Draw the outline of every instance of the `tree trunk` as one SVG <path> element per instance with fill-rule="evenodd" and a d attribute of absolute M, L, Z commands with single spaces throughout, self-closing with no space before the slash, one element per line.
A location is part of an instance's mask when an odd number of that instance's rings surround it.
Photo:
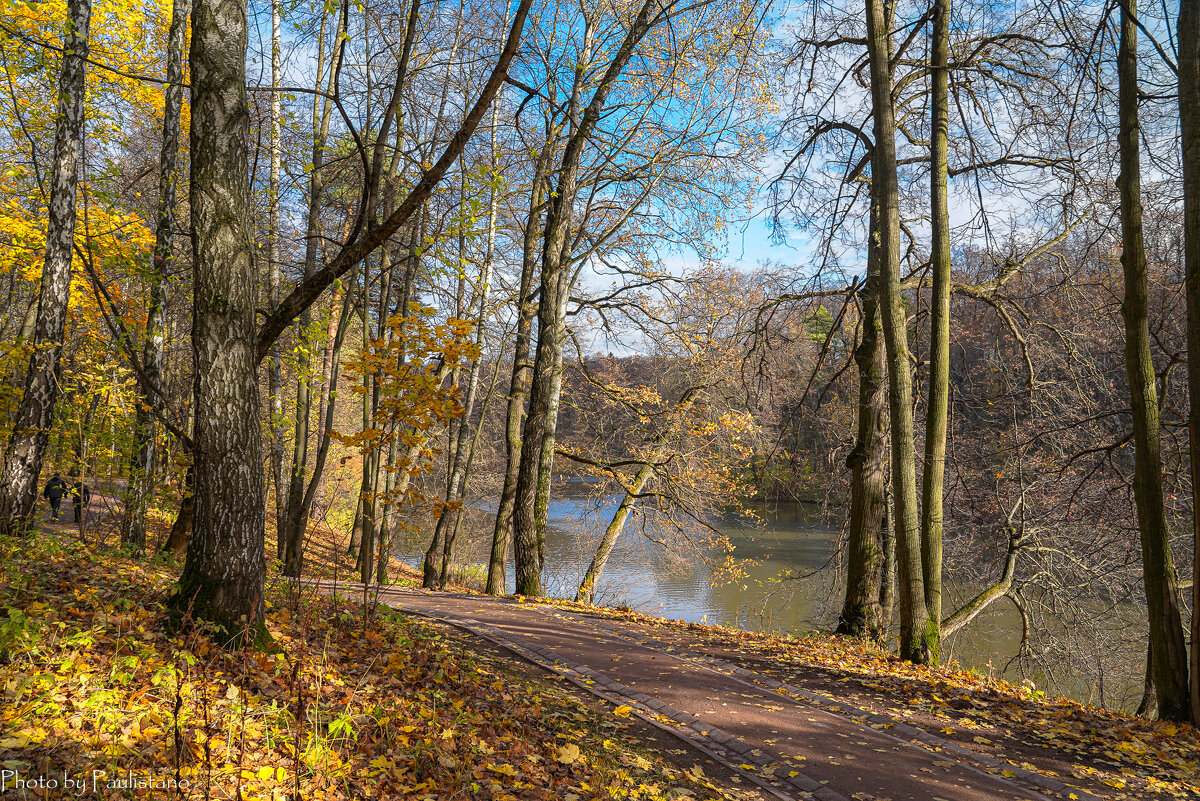
<path fill-rule="evenodd" d="M 90 0 L 68 0 L 62 64 L 59 78 L 54 157 L 48 212 L 46 250 L 40 285 L 37 317 L 33 334 L 33 350 L 25 380 L 24 391 L 13 420 L 13 427 L 0 475 L 0 533 L 23 533 L 38 496 L 38 479 L 54 417 L 61 369 L 59 364 L 70 295 L 69 290 L 76 216 L 76 194 L 79 162 L 82 150 L 85 90 L 85 63 L 89 52 Z"/>
<path fill-rule="evenodd" d="M 878 262 L 880 266 L 882 327 L 886 349 L 889 396 L 892 478 L 895 512 L 893 527 L 896 537 L 898 586 L 900 605 L 900 654 L 903 659 L 922 664 L 938 662 L 937 625 L 928 616 L 924 593 L 917 500 L 912 405 L 906 306 L 900 286 L 900 247 L 899 192 L 895 146 L 896 131 L 892 95 L 890 19 L 885 18 L 884 0 L 866 0 L 867 36 L 874 129 L 874 151 L 872 161 L 872 202 L 877 205 L 878 234 L 871 246 L 879 248 Z"/>
<path fill-rule="evenodd" d="M 340 354 L 347 328 L 347 324 L 353 303 L 353 293 L 346 291 L 340 298 L 335 294 L 335 311 L 331 316 L 325 359 L 326 369 L 318 418 L 319 424 L 322 428 L 318 441 L 316 457 L 302 501 L 298 517 L 297 533 L 293 547 L 288 550 L 284 568 L 285 575 L 300 577 L 303 569 L 304 545 L 308 522 L 318 495 L 331 441 L 328 433 L 334 426 L 338 383 L 340 374 Z"/>
<path fill-rule="evenodd" d="M 883 550 L 883 569 L 880 588 L 881 622 L 882 629 L 886 632 L 890 627 L 893 620 L 896 596 L 896 540 L 891 522 L 894 518 L 894 513 L 890 490 L 885 486 L 884 493 L 883 516 L 880 522 L 880 532 Z"/>
<path fill-rule="evenodd" d="M 510 538 L 522 443 L 522 423 L 531 380 L 530 343 L 532 321 L 537 308 L 530 299 L 534 271 L 537 259 L 537 245 L 543 232 L 541 220 L 546 172 L 552 147 L 548 141 L 535 161 L 527 225 L 525 230 L 522 268 L 517 305 L 517 318 L 513 362 L 505 429 L 507 462 L 493 535 L 486 590 L 489 595 L 505 595 L 507 552 Z"/>
<path fill-rule="evenodd" d="M 275 518 L 277 537 L 277 557 L 283 559 L 285 549 L 282 524 L 285 514 L 285 488 L 283 482 L 283 443 L 282 382 L 281 360 L 278 343 L 274 343 L 268 361 L 268 407 L 270 436 L 269 445 L 269 459 L 275 503 Z M 280 93 L 272 90 L 270 106 L 270 158 L 268 200 L 268 308 L 273 312 L 278 304 L 281 280 L 279 239 L 280 219 L 281 125 Z M 280 87 L 282 78 L 280 16 L 280 0 L 271 0 L 271 19 L 272 23 L 271 58 L 272 87 Z M 321 39 L 323 45 L 324 33 L 322 29 Z"/>
<path fill-rule="evenodd" d="M 257 370 L 256 284 L 251 237 L 246 227 L 251 215 L 247 152 L 249 117 L 245 88 L 246 6 L 238 0 L 194 0 L 190 57 L 192 98 L 190 203 L 193 240 L 193 333 L 195 433 L 194 437 L 195 483 L 193 527 L 178 593 L 170 599 L 175 615 L 211 623 L 225 640 L 265 638 L 263 588 L 265 573 L 263 487 Z"/>
<path fill-rule="evenodd" d="M 468 385 L 462 420 L 458 432 L 457 443 L 454 453 L 454 464 L 447 501 L 457 501 L 458 505 L 453 515 L 454 525 L 449 525 L 449 516 L 445 508 L 439 516 L 438 526 L 446 525 L 439 582 L 439 589 L 446 588 L 465 493 L 464 489 L 475 444 L 467 442 L 471 437 L 473 415 L 479 388 L 488 299 L 494 266 L 494 256 L 497 214 L 498 210 L 498 193 L 493 185 L 489 206 L 486 249 L 477 310 L 475 343 L 481 354 L 472 361 L 469 371 Z M 496 137 L 495 133 L 496 115 L 494 110 L 493 117 L 492 136 L 493 170 L 495 170 Z M 478 426 L 483 424 L 482 414 Z"/>
<path fill-rule="evenodd" d="M 930 312 L 930 367 L 922 487 L 921 544 L 925 599 L 931 625 L 940 626 L 942 606 L 943 497 L 948 418 L 950 294 L 951 262 L 948 199 L 948 60 L 950 0 L 933 0 L 931 67 L 931 196 L 930 201 L 932 296 Z M 934 639 L 940 641 L 940 634 L 935 632 Z"/>
<path fill-rule="evenodd" d="M 542 460 L 542 449 L 548 440 L 553 443 L 550 415 L 558 409 L 554 396 L 554 375 L 555 353 L 563 348 L 565 337 L 565 318 L 560 316 L 560 308 L 565 312 L 566 302 L 559 302 L 560 294 L 569 291 L 562 278 L 569 268 L 556 258 L 548 259 L 543 255 L 538 312 L 538 339 L 533 368 L 528 415 L 525 422 L 514 501 L 513 528 L 513 543 L 516 572 L 516 593 L 539 597 L 542 593 L 542 551 L 539 540 L 539 532 L 545 524 L 537 519 L 537 494 L 542 473 L 550 459 Z M 547 239 L 550 235 L 550 228 L 547 224 Z"/>
<path fill-rule="evenodd" d="M 297 387 L 294 429 L 294 443 L 284 519 L 279 523 L 284 576 L 299 577 L 302 565 L 306 524 L 304 502 L 308 480 L 309 427 L 312 410 L 312 376 L 309 329 L 310 315 L 306 310 L 299 315 L 297 323 Z M 304 271 L 304 277 L 316 272 L 321 234 L 320 218 L 324 181 L 322 169 L 325 147 L 332 111 L 332 103 L 326 98 L 313 96 L 312 131 L 313 139 Z M 343 48 L 343 36 L 347 22 L 347 7 L 344 3 L 339 21 L 326 89 L 327 94 L 332 94 L 336 87 Z M 317 69 L 320 76 L 323 67 L 323 59 L 318 59 Z M 323 36 L 319 48 L 324 49 Z"/>
<path fill-rule="evenodd" d="M 1006 530 L 1009 538 L 1005 561 L 1000 578 L 993 584 L 981 591 L 941 624 L 942 635 L 948 637 L 968 624 L 986 609 L 993 602 L 1004 597 L 1010 592 L 1015 575 L 1018 556 L 1020 552 L 1023 538 L 1010 523 Z"/>
<path fill-rule="evenodd" d="M 654 468 L 652 464 L 646 464 L 639 470 L 610 521 L 598 545 L 597 550 L 579 586 L 574 600 L 578 603 L 591 604 L 594 598 L 595 585 L 602 574 L 611 553 L 637 500 L 637 496 L 645 487 L 653 476 Z"/>
<path fill-rule="evenodd" d="M 160 154 L 159 205 L 151 267 L 148 276 L 150 293 L 141 369 L 150 383 L 161 386 L 165 335 L 166 280 L 174 261 L 173 240 L 178 179 L 178 158 L 182 101 L 182 64 L 187 11 L 186 0 L 174 0 L 168 38 L 167 84 L 164 94 L 163 138 Z M 155 455 L 155 418 L 151 408 L 160 405 L 160 399 L 144 386 L 142 403 L 137 406 L 129 472 L 129 481 L 121 533 L 121 544 L 137 555 L 145 552 L 145 519 L 148 499 L 153 491 Z"/>
<path fill-rule="evenodd" d="M 880 284 L 872 248 L 869 257 L 868 276 L 860 291 L 862 303 L 861 340 L 854 355 L 859 377 L 858 420 L 857 443 L 847 458 L 847 465 L 851 471 L 851 488 L 846 595 L 836 633 L 881 641 L 886 632 L 881 597 L 884 580 L 885 555 L 882 531 L 886 514 L 886 436 L 887 414 L 884 351 L 881 337 L 877 295 Z"/>
<path fill-rule="evenodd" d="M 562 350 L 565 344 L 565 317 L 571 285 L 571 267 L 569 257 L 571 224 L 579 183 L 579 171 L 584 151 L 606 105 L 606 101 L 641 40 L 653 25 L 666 20 L 666 14 L 657 16 L 658 0 L 645 1 L 598 83 L 581 117 L 578 113 L 585 74 L 590 65 L 594 31 L 590 19 L 585 24 L 584 40 L 576 73 L 567 117 L 580 122 L 571 132 L 563 152 L 556 189 L 551 198 L 545 226 L 538 318 L 538 335 L 528 413 L 524 431 L 513 518 L 513 533 L 517 594 L 542 595 L 541 572 L 543 555 L 539 539 L 544 529 L 561 376 Z M 539 485 L 543 502 L 538 503 Z"/>
<path fill-rule="evenodd" d="M 194 503 L 194 467 L 188 467 L 183 484 L 184 494 L 176 518 L 166 540 L 157 552 L 175 557 L 181 556 L 186 553 L 191 532 Z"/>
<path fill-rule="evenodd" d="M 1141 542 L 1148 612 L 1151 661 L 1160 719 L 1187 720 L 1190 716 L 1186 650 L 1163 497 L 1159 412 L 1149 333 L 1146 266 L 1141 217 L 1140 180 L 1140 133 L 1138 105 L 1136 0 L 1127 0 L 1121 7 L 1121 33 L 1118 57 L 1118 80 L 1120 173 L 1118 177 L 1122 227 L 1122 264 L 1125 285 L 1122 310 L 1125 326 L 1125 354 L 1133 420 L 1135 451 L 1134 491 Z"/>
<path fill-rule="evenodd" d="M 1190 390 L 1189 431 L 1193 513 L 1193 553 L 1190 680 L 1192 721 L 1200 724 L 1200 4 L 1185 2 L 1180 5 L 1178 24 L 1179 59 L 1179 103 L 1181 127 L 1184 206 L 1183 236 L 1184 240 L 1187 308 L 1188 377 Z"/>
<path fill-rule="evenodd" d="M 380 585 L 386 585 L 389 580 L 388 570 L 390 561 L 390 535 L 392 528 L 392 514 L 393 510 L 392 493 L 394 488 L 396 460 L 399 442 L 398 438 L 393 438 L 388 447 L 388 454 L 384 474 L 384 487 L 382 507 L 378 538 L 379 542 L 378 553 L 378 562 L 376 570 L 376 582 Z"/>

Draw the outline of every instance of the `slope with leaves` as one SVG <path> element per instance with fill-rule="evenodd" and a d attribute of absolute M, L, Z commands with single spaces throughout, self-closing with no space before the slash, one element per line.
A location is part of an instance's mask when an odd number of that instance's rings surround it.
<path fill-rule="evenodd" d="M 162 601 L 174 577 L 165 565 L 133 561 L 111 551 L 90 552 L 73 541 L 50 538 L 31 544 L 1 539 L 0 609 L 0 684 L 6 700 L 0 715 L 0 764 L 25 776 L 101 777 L 101 797 L 146 797 L 147 786 L 167 786 L 154 797 L 172 797 L 174 785 L 216 798 L 312 798 L 391 797 L 508 799 L 729 797 L 699 773 L 686 774 L 636 748 L 624 720 L 595 713 L 550 682 L 521 675 L 456 636 L 391 613 L 349 606 L 318 597 L 298 598 L 287 584 L 270 589 L 267 624 L 275 640 L 271 652 L 225 651 L 214 647 L 203 633 L 174 636 L 165 633 Z M 104 786 L 130 776 L 130 786 Z"/>

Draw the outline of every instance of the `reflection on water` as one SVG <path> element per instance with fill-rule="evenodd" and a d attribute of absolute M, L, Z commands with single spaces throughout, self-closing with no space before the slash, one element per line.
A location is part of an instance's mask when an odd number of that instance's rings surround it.
<path fill-rule="evenodd" d="M 665 530 L 632 516 L 597 585 L 595 600 L 600 605 L 625 606 L 669 619 L 717 624 L 776 633 L 797 635 L 834 629 L 841 603 L 842 579 L 833 564 L 837 533 L 818 517 L 818 507 L 797 503 L 749 504 L 757 522 L 730 515 L 707 521 L 713 530 L 697 525 L 684 532 Z M 581 495 L 563 495 L 550 502 L 544 583 L 550 595 L 571 599 L 590 561 L 601 533 L 620 499 L 610 496 L 597 500 Z M 1020 644 L 1022 620 L 1011 604 L 1002 601 L 992 605 L 972 624 L 944 644 L 944 654 L 970 667 L 1004 675 Z M 464 522 L 464 532 L 484 532 L 463 544 L 457 562 L 486 565 L 495 507 L 472 509 Z M 707 540 L 719 534 L 728 539 L 744 573 L 738 580 L 713 582 L 709 561 L 723 562 L 725 552 Z M 1046 682 L 1057 691 L 1086 701 L 1091 691 L 1084 678 L 1077 676 Z M 978 590 L 948 583 L 946 609 L 951 610 Z M 419 569 L 423 547 L 411 544 L 400 557 Z M 511 589 L 514 583 L 511 559 L 506 584 Z"/>
<path fill-rule="evenodd" d="M 818 521 L 816 508 L 795 503 L 749 505 L 759 522 L 728 515 L 708 521 L 713 531 L 695 524 L 683 531 L 667 530 L 632 516 L 596 587 L 596 603 L 612 606 L 626 606 L 666 618 L 792 633 L 831 628 L 838 609 L 833 599 L 833 571 L 823 570 L 832 560 L 836 535 Z M 597 501 L 581 496 L 565 496 L 551 500 L 547 536 L 545 582 L 550 595 L 572 598 L 594 552 L 598 539 L 620 499 L 610 496 Z M 745 574 L 737 581 L 712 582 L 708 561 L 724 561 L 724 551 L 707 540 L 720 535 L 728 539 Z M 488 543 L 471 542 L 460 556 L 463 562 L 484 563 Z M 419 567 L 421 555 L 413 550 L 401 555 L 407 563 Z M 472 529 L 489 531 L 494 518 L 490 514 Z M 508 587 L 514 584 L 513 567 L 509 561 Z"/>

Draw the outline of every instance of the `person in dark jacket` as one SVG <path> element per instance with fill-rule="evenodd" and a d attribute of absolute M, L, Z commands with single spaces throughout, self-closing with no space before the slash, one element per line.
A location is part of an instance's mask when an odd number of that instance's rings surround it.
<path fill-rule="evenodd" d="M 57 472 L 47 484 L 44 489 L 43 494 L 50 504 L 52 517 L 55 521 L 59 520 L 60 514 L 59 509 L 62 498 L 66 493 L 68 489 L 68 485 Z"/>
<path fill-rule="evenodd" d="M 78 523 L 82 521 L 82 514 L 90 502 L 90 488 L 81 481 L 76 481 L 72 489 L 72 499 L 74 515 L 74 522 Z"/>

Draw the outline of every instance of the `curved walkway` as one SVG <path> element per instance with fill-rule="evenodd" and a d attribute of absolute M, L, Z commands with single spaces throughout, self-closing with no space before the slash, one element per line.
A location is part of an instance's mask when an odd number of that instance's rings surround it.
<path fill-rule="evenodd" d="M 451 623 L 486 639 L 564 677 L 592 693 L 614 703 L 631 706 L 635 714 L 730 767 L 776 798 L 832 801 L 1035 801 L 1056 798 L 1096 801 L 1098 797 L 1056 781 L 973 752 L 905 724 L 844 705 L 838 714 L 819 707 L 828 700 L 718 659 L 651 638 L 611 622 L 532 603 L 391 587 L 371 588 L 379 601 L 395 608 Z M 344 590 L 361 595 L 362 585 L 324 581 L 317 583 L 325 591 Z"/>

